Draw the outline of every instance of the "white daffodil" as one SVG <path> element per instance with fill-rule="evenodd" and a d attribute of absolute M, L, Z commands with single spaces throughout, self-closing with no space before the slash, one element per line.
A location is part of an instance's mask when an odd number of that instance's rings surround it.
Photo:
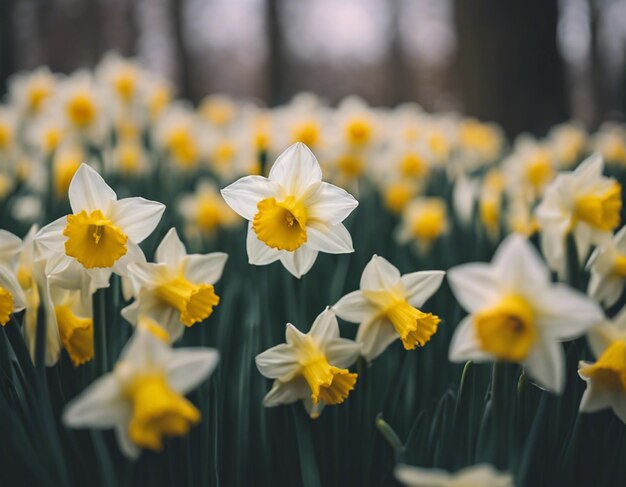
<path fill-rule="evenodd" d="M 580 361 L 578 372 L 581 378 L 587 382 L 587 387 L 581 401 L 580 411 L 591 413 L 611 407 L 615 413 L 626 424 L 626 307 L 613 320 L 601 324 L 591 329 L 588 334 L 588 342 L 593 353 L 597 358 L 595 363 Z"/>
<path fill-rule="evenodd" d="M 26 305 L 23 292 L 17 280 L 10 270 L 0 265 L 0 325 L 4 326 L 9 322 L 11 315 L 24 309 Z"/>
<path fill-rule="evenodd" d="M 266 377 L 274 380 L 273 386 L 264 399 L 264 407 L 271 407 L 287 404 L 302 400 L 307 411 L 312 418 L 317 418 L 325 405 L 334 405 L 343 403 L 355 385 L 358 375 L 349 372 L 348 368 L 355 362 L 361 351 L 360 345 L 351 340 L 340 338 L 337 320 L 332 308 L 327 308 L 316 319 L 306 335 L 291 324 L 286 325 L 286 343 L 275 346 L 258 355 L 255 360 L 260 373 Z"/>
<path fill-rule="evenodd" d="M 427 469 L 401 464 L 395 467 L 394 474 L 396 479 L 402 484 L 409 487 L 514 487 L 515 485 L 513 476 L 509 473 L 503 473 L 496 471 L 490 464 L 479 464 L 464 468 L 454 473 L 450 473 L 446 471 L 437 469 Z"/>
<path fill-rule="evenodd" d="M 541 241 L 542 251 L 550 268 L 564 277 L 566 270 L 566 236 L 571 233 L 575 241 L 579 260 L 581 264 L 585 261 L 591 244 L 599 244 L 608 238 L 613 230 L 619 226 L 622 205 L 621 194 L 621 185 L 614 179 L 602 176 L 604 164 L 602 156 L 594 155 L 587 159 L 573 172 L 560 173 L 552 183 L 546 188 L 543 199 L 537 208 L 536 213 L 541 231 Z"/>
<path fill-rule="evenodd" d="M 280 260 L 287 270 L 298 278 L 308 272 L 320 251 L 335 254 L 353 252 L 351 236 L 342 222 L 358 204 L 352 196 L 342 189 L 322 181 L 321 169 L 315 157 L 303 143 L 297 143 L 288 148 L 274 163 L 269 174 L 269 179 L 261 176 L 245 176 L 221 191 L 228 205 L 240 215 L 250 221 L 247 240 L 247 251 L 250 264 L 265 265 Z"/>
<path fill-rule="evenodd" d="M 452 362 L 497 360 L 522 364 L 534 380 L 542 387 L 557 393 L 562 392 L 565 384 L 565 360 L 561 341 L 574 339 L 603 320 L 603 313 L 596 303 L 581 293 L 563 284 L 550 282 L 550 273 L 538 254 L 528 241 L 519 235 L 513 234 L 506 238 L 497 250 L 491 263 L 468 263 L 453 268 L 448 271 L 448 281 L 457 300 L 470 313 L 457 327 L 451 342 L 449 356 Z"/>
<path fill-rule="evenodd" d="M 146 327 L 141 326 L 136 331 L 123 351 L 113 371 L 99 378 L 67 405 L 63 413 L 63 421 L 66 426 L 74 428 L 90 427 L 96 429 L 115 428 L 119 446 L 124 454 L 132 458 L 138 457 L 141 448 L 162 451 L 164 437 L 183 436 L 187 434 L 191 426 L 200 422 L 201 412 L 183 396 L 196 387 L 212 373 L 218 362 L 218 352 L 211 349 L 171 348 Z"/>
<path fill-rule="evenodd" d="M 94 169 L 84 164 L 76 172 L 69 186 L 69 199 L 73 214 L 58 219 L 40 230 L 37 240 L 48 253 L 65 255 L 69 259 L 74 259 L 90 272 L 98 288 L 107 285 L 112 271 L 124 276 L 129 263 L 143 260 L 143 254 L 138 245 L 155 229 L 165 208 L 163 204 L 136 197 L 117 200 L 117 195 Z"/>
<path fill-rule="evenodd" d="M 11 103 L 23 117 L 33 117 L 41 113 L 42 110 L 53 94 L 57 83 L 56 76 L 50 72 L 49 68 L 44 65 L 30 72 L 26 73 L 18 73 L 12 76 L 9 81 L 9 95 Z"/>
<path fill-rule="evenodd" d="M 355 340 L 362 345 L 362 354 L 369 362 L 378 357 L 394 340 L 401 339 L 405 349 L 410 350 L 425 344 L 437 330 L 440 319 L 431 313 L 425 313 L 419 310 L 426 300 L 432 296 L 440 286 L 445 274 L 443 271 L 422 271 L 401 275 L 398 269 L 382 257 L 374 255 L 363 271 L 359 290 L 348 294 L 339 300 L 333 307 L 338 316 L 344 320 L 360 324 Z"/>
<path fill-rule="evenodd" d="M 172 341 L 176 341 L 183 333 L 184 329 L 204 320 L 212 314 L 214 308 L 219 302 L 219 297 L 215 294 L 214 285 L 221 277 L 228 255 L 220 252 L 203 255 L 195 254 L 188 255 L 184 245 L 178 237 L 176 230 L 172 227 L 155 251 L 156 263 L 135 262 L 129 266 L 129 276 L 136 301 L 122 311 L 123 316 L 135 326 L 143 315 L 159 323 L 168 333 Z"/>
<path fill-rule="evenodd" d="M 594 250 L 587 264 L 589 270 L 591 275 L 587 292 L 592 298 L 608 307 L 616 303 L 620 296 L 626 283 L 626 225 L 611 239 L 606 240 Z"/>

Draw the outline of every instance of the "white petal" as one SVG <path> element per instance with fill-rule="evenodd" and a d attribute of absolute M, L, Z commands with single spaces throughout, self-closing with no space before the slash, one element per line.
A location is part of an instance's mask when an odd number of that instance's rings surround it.
<path fill-rule="evenodd" d="M 94 382 L 67 405 L 63 413 L 63 421 L 66 426 L 75 427 L 109 428 L 115 426 L 127 413 L 129 405 L 124 398 L 119 383 L 112 374 L 107 374 Z"/>
<path fill-rule="evenodd" d="M 309 331 L 308 335 L 315 340 L 318 345 L 322 346 L 334 339 L 339 337 L 339 326 L 334 312 L 332 308 L 327 307 L 324 311 L 317 316 Z"/>
<path fill-rule="evenodd" d="M 449 360 L 452 362 L 464 362 L 470 360 L 478 362 L 490 361 L 495 358 L 482 350 L 476 336 L 473 318 L 471 315 L 464 318 L 457 326 L 452 337 L 449 350 Z"/>
<path fill-rule="evenodd" d="M 16 278 L 7 268 L 0 266 L 0 287 L 6 289 L 11 294 L 13 301 L 13 312 L 18 312 L 22 310 L 26 307 L 26 298 L 23 291 Z"/>
<path fill-rule="evenodd" d="M 206 255 L 192 254 L 186 259 L 186 270 L 185 272 L 186 278 L 195 283 L 205 283 L 214 284 L 221 278 L 228 256 L 226 253 L 218 252 L 207 254 Z"/>
<path fill-rule="evenodd" d="M 433 469 L 426 469 L 400 464 L 394 468 L 394 475 L 397 480 L 404 485 L 410 487 L 444 487 L 451 484 L 452 480 L 452 476 L 443 470 Z"/>
<path fill-rule="evenodd" d="M 587 381 L 587 387 L 582 397 L 580 404 L 580 411 L 588 413 L 592 413 L 611 407 L 612 403 L 612 394 L 608 391 L 604 391 L 594 386 L 592 381 Z"/>
<path fill-rule="evenodd" d="M 612 399 L 612 408 L 614 412 L 622 422 L 626 424 L 626 395 L 622 392 L 614 392 Z"/>
<path fill-rule="evenodd" d="M 400 338 L 398 334 L 386 318 L 373 318 L 359 325 L 356 337 L 356 341 L 361 344 L 362 348 L 361 352 L 364 358 L 369 362 L 373 361 L 377 357 L 394 341 Z"/>
<path fill-rule="evenodd" d="M 378 312 L 378 309 L 369 301 L 365 298 L 360 290 L 348 294 L 341 298 L 333 307 L 337 316 L 344 320 L 354 323 L 360 323 L 369 319 Z"/>
<path fill-rule="evenodd" d="M 343 189 L 328 183 L 322 182 L 306 199 L 303 203 L 307 209 L 308 218 L 312 220 L 317 220 L 331 225 L 335 225 L 342 222 L 358 205 L 358 201 L 351 195 Z"/>
<path fill-rule="evenodd" d="M 322 401 L 320 401 L 316 404 L 313 404 L 311 397 L 307 396 L 307 397 L 303 398 L 302 403 L 305 410 L 311 419 L 317 419 L 321 414 L 326 404 Z"/>
<path fill-rule="evenodd" d="M 290 323 L 286 325 L 285 335 L 287 344 L 292 345 L 297 349 L 304 345 L 308 345 L 308 336 L 300 331 L 297 327 Z"/>
<path fill-rule="evenodd" d="M 362 348 L 361 344 L 352 340 L 341 338 L 336 338 L 329 343 L 325 348 L 325 352 L 327 359 L 330 364 L 339 368 L 347 368 L 353 365 L 361 354 Z"/>
<path fill-rule="evenodd" d="M 256 356 L 255 362 L 260 373 L 264 376 L 271 379 L 280 379 L 284 382 L 291 380 L 299 371 L 301 367 L 294 347 L 288 344 L 279 344 L 267 350 Z"/>
<path fill-rule="evenodd" d="M 565 386 L 565 357 L 561 343 L 540 338 L 538 342 L 531 349 L 524 365 L 532 379 L 542 387 L 557 394 L 561 394 Z"/>
<path fill-rule="evenodd" d="M 157 263 L 163 263 L 172 269 L 176 269 L 181 261 L 187 254 L 185 247 L 178 235 L 175 228 L 171 228 L 162 240 L 156 250 L 155 255 L 155 259 Z"/>
<path fill-rule="evenodd" d="M 110 207 L 111 203 L 117 199 L 116 193 L 109 187 L 101 176 L 92 168 L 86 164 L 82 164 L 74 175 L 70 184 L 68 194 L 71 207 L 74 214 L 79 213 L 84 210 L 90 213 L 96 210 L 101 210 L 106 216 Z"/>
<path fill-rule="evenodd" d="M 133 460 L 137 459 L 141 453 L 141 449 L 131 441 L 128 431 L 128 424 L 130 421 L 130 416 L 123 424 L 119 424 L 116 428 L 116 437 L 121 450 L 124 455 Z"/>
<path fill-rule="evenodd" d="M 298 279 L 309 271 L 313 265 L 318 255 L 318 251 L 308 248 L 305 244 L 292 252 L 280 252 L 280 261 L 287 270 Z"/>
<path fill-rule="evenodd" d="M 15 235 L 5 230 L 0 229 L 0 264 L 10 265 L 15 257 L 19 252 L 22 245 L 21 239 Z"/>
<path fill-rule="evenodd" d="M 43 227 L 36 235 L 36 245 L 44 247 L 41 251 L 42 253 L 47 254 L 46 250 L 59 253 L 65 253 L 65 241 L 68 239 L 62 234 L 67 224 L 67 217 L 64 216 Z"/>
<path fill-rule="evenodd" d="M 407 300 L 411 306 L 419 308 L 439 289 L 445 275 L 445 271 L 420 271 L 403 275 L 401 279 L 402 284 L 406 291 L 407 296 Z"/>
<path fill-rule="evenodd" d="M 121 276 L 127 276 L 128 272 L 128 266 L 133 263 L 145 263 L 146 259 L 144 254 L 140 247 L 135 243 L 129 240 L 127 243 L 127 251 L 125 255 L 120 258 L 116 261 L 111 269 L 117 274 Z"/>
<path fill-rule="evenodd" d="M 238 180 L 220 191 L 222 196 L 226 202 L 234 211 L 247 220 L 252 220 L 257 212 L 257 204 L 264 199 L 277 196 L 279 191 L 279 186 L 266 178 L 261 176 L 247 176 Z"/>
<path fill-rule="evenodd" d="M 312 249 L 323 252 L 334 254 L 341 254 L 354 252 L 351 236 L 343 224 L 340 223 L 329 227 L 319 226 L 307 226 L 307 245 Z"/>
<path fill-rule="evenodd" d="M 296 143 L 291 146 L 282 153 L 277 159 L 270 170 L 269 179 L 280 184 L 288 195 L 300 196 L 305 193 L 307 188 L 313 184 L 321 182 L 322 176 L 321 169 L 317 160 L 307 146 L 301 143 Z"/>
<path fill-rule="evenodd" d="M 549 336 L 562 340 L 574 339 L 580 336 L 592 327 L 599 324 L 605 320 L 604 314 L 599 306 L 588 297 L 564 284 L 558 283 L 544 290 L 536 296 L 534 305 L 538 308 L 537 313 L 537 324 Z"/>
<path fill-rule="evenodd" d="M 129 240 L 137 244 L 141 242 L 152 233 L 157 226 L 165 209 L 165 205 L 161 203 L 144 199 L 140 197 L 135 197 L 131 198 L 126 198 L 115 202 L 111 211 L 111 220 L 128 236 Z"/>
<path fill-rule="evenodd" d="M 501 296 L 502 292 L 501 286 L 491 267 L 487 264 L 479 263 L 470 263 L 454 267 L 448 271 L 447 276 L 448 282 L 452 290 L 455 297 L 464 309 L 471 313 L 475 312 L 495 302 Z"/>
<path fill-rule="evenodd" d="M 218 363 L 219 359 L 219 354 L 217 350 L 205 348 L 175 348 L 166 366 L 166 372 L 169 385 L 176 391 L 184 395 L 196 387 L 211 375 Z"/>
<path fill-rule="evenodd" d="M 310 396 L 311 392 L 305 380 L 301 377 L 296 377 L 295 379 L 285 383 L 278 380 L 275 380 L 271 389 L 264 398 L 263 403 L 264 407 L 273 407 L 286 404 L 290 404 L 297 401 Z"/>
<path fill-rule="evenodd" d="M 550 280 L 550 275 L 548 270 L 538 253 L 526 238 L 518 234 L 511 234 L 501 243 L 496 252 L 493 259 L 492 267 L 498 278 L 501 282 L 506 283 L 516 288 L 523 286 L 533 287 L 546 285 Z"/>
<path fill-rule="evenodd" d="M 280 252 L 276 249 L 269 247 L 265 243 L 258 239 L 252 227 L 249 223 L 247 235 L 246 244 L 248 258 L 251 265 L 266 265 L 274 262 L 280 259 Z"/>
<path fill-rule="evenodd" d="M 383 257 L 374 255 L 364 269 L 360 282 L 360 286 L 361 290 L 375 290 L 392 287 L 400 281 L 401 277 L 399 270 Z"/>

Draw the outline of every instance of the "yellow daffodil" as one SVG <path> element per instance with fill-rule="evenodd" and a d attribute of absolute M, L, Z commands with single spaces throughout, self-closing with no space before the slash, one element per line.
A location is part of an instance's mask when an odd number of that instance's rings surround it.
<path fill-rule="evenodd" d="M 125 455 L 131 458 L 138 457 L 142 448 L 162 451 L 164 438 L 187 435 L 191 427 L 200 421 L 201 413 L 184 395 L 199 385 L 212 373 L 218 362 L 218 352 L 211 349 L 172 349 L 158 337 L 153 334 L 146 325 L 138 328 L 122 353 L 112 372 L 99 378 L 67 405 L 63 413 L 63 421 L 66 426 L 73 428 L 115 429 L 120 448 Z"/>
<path fill-rule="evenodd" d="M 591 300 L 581 293 L 563 284 L 551 284 L 549 271 L 531 244 L 521 236 L 513 234 L 505 239 L 496 251 L 491 264 L 481 263 L 464 264 L 448 270 L 448 281 L 457 300 L 470 314 L 457 326 L 450 345 L 449 356 L 452 362 L 497 360 L 522 364 L 533 379 L 544 388 L 560 394 L 565 386 L 565 359 L 563 350 L 560 342 L 576 338 L 603 320 L 602 310 Z"/>
<path fill-rule="evenodd" d="M 440 320 L 438 316 L 424 312 L 419 309 L 438 289 L 445 275 L 444 271 L 422 271 L 401 275 L 398 269 L 382 257 L 374 255 L 364 270 L 361 279 L 360 290 L 347 294 L 334 305 L 333 309 L 340 318 L 352 322 L 359 323 L 356 341 L 362 345 L 362 354 L 369 362 L 378 357 L 394 340 L 401 339 L 405 349 L 409 350 L 425 345 L 437 330 Z"/>
<path fill-rule="evenodd" d="M 137 262 L 129 265 L 129 275 L 136 301 L 122 311 L 123 316 L 133 324 L 137 324 L 140 317 L 145 316 L 160 324 L 168 333 L 171 341 L 175 341 L 182 336 L 184 329 L 207 319 L 219 302 L 219 296 L 215 293 L 214 284 L 220 279 L 228 254 L 218 252 L 204 255 L 196 254 L 188 255 L 184 245 L 180 240 L 175 229 L 171 228 L 158 247 L 155 255 L 156 263 L 147 263 Z"/>
<path fill-rule="evenodd" d="M 307 411 L 312 418 L 317 418 L 325 405 L 334 405 L 343 403 L 354 387 L 357 379 L 357 373 L 351 373 L 348 369 L 358 358 L 361 348 L 359 344 L 347 339 L 340 338 L 337 320 L 332 309 L 328 308 L 316 318 L 307 335 L 301 332 L 291 324 L 287 324 L 286 333 L 286 343 L 270 348 L 256 357 L 256 365 L 262 375 L 275 381 L 273 386 L 264 399 L 264 405 L 269 408 L 302 400 Z"/>
<path fill-rule="evenodd" d="M 16 278 L 10 270 L 0 265 L 0 325 L 4 326 L 9 322 L 11 315 L 24 309 L 26 305 L 25 297 L 21 288 Z"/>
<path fill-rule="evenodd" d="M 240 215 L 250 221 L 247 240 L 247 250 L 250 263 L 254 265 L 264 265 L 280 260 L 290 273 L 299 278 L 311 268 L 319 251 L 338 254 L 353 252 L 352 239 L 342 222 L 359 203 L 343 189 L 321 181 L 322 176 L 321 169 L 315 157 L 305 145 L 298 143 L 290 147 L 276 160 L 267 178 L 260 176 L 246 176 L 222 190 L 222 195 L 230 207 Z"/>
<path fill-rule="evenodd" d="M 591 276 L 589 282 L 587 291 L 589 295 L 600 303 L 608 307 L 614 305 L 618 300 L 621 295 L 626 283 L 626 227 L 622 227 L 618 233 L 613 237 L 602 242 L 593 252 L 587 264 L 587 269 L 589 269 Z"/>

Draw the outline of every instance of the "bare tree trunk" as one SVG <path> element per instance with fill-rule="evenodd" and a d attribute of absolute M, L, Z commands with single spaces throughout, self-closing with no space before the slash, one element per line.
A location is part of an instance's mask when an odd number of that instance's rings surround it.
<path fill-rule="evenodd" d="M 455 0 L 455 15 L 458 37 L 458 52 L 456 80 L 463 108 L 470 115 L 500 123 L 511 137 L 525 130 L 539 134 L 543 133 L 552 125 L 566 119 L 568 115 L 566 100 L 563 63 L 557 51 L 557 31 L 558 11 L 557 0 Z"/>
<path fill-rule="evenodd" d="M 0 2 L 0 96 L 3 96 L 7 90 L 7 79 L 16 69 L 14 42 L 15 37 L 13 21 L 14 21 L 15 0 L 5 0 Z"/>
<path fill-rule="evenodd" d="M 196 100 L 191 81 L 189 56 L 184 35 L 185 31 L 184 18 L 185 0 L 172 0 L 171 6 L 174 31 L 175 51 L 177 59 L 178 71 L 178 87 L 180 95 L 184 98 L 189 99 L 195 102 Z"/>
<path fill-rule="evenodd" d="M 289 75 L 285 71 L 286 68 L 284 60 L 282 28 L 280 18 L 280 0 L 266 0 L 266 10 L 268 45 L 269 50 L 268 57 L 268 100 L 270 105 L 274 105 L 284 102 L 286 97 L 284 80 Z"/>

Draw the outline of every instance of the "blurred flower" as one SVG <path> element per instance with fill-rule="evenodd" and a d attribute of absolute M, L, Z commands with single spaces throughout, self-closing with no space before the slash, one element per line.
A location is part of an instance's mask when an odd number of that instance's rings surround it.
<path fill-rule="evenodd" d="M 541 230 L 541 241 L 542 251 L 551 269 L 558 272 L 560 276 L 564 276 L 566 269 L 566 237 L 571 233 L 575 241 L 578 257 L 581 264 L 586 259 L 591 243 L 601 244 L 620 223 L 620 214 L 622 206 L 621 193 L 621 186 L 616 180 L 602 176 L 604 164 L 602 159 L 598 154 L 587 159 L 573 172 L 560 173 L 546 190 L 543 199 L 535 211 Z"/>
<path fill-rule="evenodd" d="M 255 360 L 260 373 L 266 377 L 275 380 L 272 388 L 264 398 L 264 407 L 272 407 L 302 400 L 307 411 L 312 418 L 317 418 L 325 405 L 334 405 L 343 403 L 355 385 L 358 375 L 346 369 L 353 364 L 359 356 L 361 348 L 359 344 L 339 337 L 339 328 L 334 312 L 329 307 L 316 318 L 307 335 L 301 332 L 291 324 L 286 325 L 286 343 L 275 346 L 258 355 Z"/>
<path fill-rule="evenodd" d="M 97 429 L 115 428 L 118 442 L 123 453 L 130 458 L 137 458 L 142 447 L 162 452 L 164 437 L 186 436 L 192 425 L 197 424 L 201 417 L 200 411 L 190 402 L 183 395 L 195 388 L 211 374 L 218 362 L 218 352 L 211 349 L 171 349 L 145 326 L 138 328 L 124 349 L 113 371 L 99 378 L 67 405 L 63 413 L 63 423 L 70 428 L 90 427 Z"/>
<path fill-rule="evenodd" d="M 470 314 L 457 326 L 450 345 L 449 357 L 453 362 L 498 360 L 508 362 L 521 363 L 527 370 L 530 376 L 544 388 L 560 394 L 565 386 L 565 358 L 560 341 L 574 339 L 604 319 L 600 308 L 586 296 L 563 284 L 551 284 L 549 272 L 536 251 L 526 239 L 514 234 L 506 238 L 496 251 L 491 264 L 471 263 L 454 267 L 448 271 L 448 281 L 457 300 Z"/>
<path fill-rule="evenodd" d="M 435 241 L 447 231 L 448 225 L 446 204 L 444 199 L 437 197 L 418 197 L 407 204 L 402 215 L 402 220 L 397 232 L 397 240 L 402 243 L 414 242 L 419 250 L 423 252 L 428 250 Z"/>
<path fill-rule="evenodd" d="M 23 293 L 16 278 L 8 268 L 0 266 L 0 325 L 5 326 L 9 321 L 12 314 L 20 311 L 25 308 L 25 298 Z"/>
<path fill-rule="evenodd" d="M 588 286 L 588 294 L 594 299 L 605 306 L 609 307 L 615 304 L 621 295 L 626 283 L 626 225 L 611 239 L 604 240 L 593 252 L 586 266 L 590 271 L 591 276 Z"/>
<path fill-rule="evenodd" d="M 501 473 L 497 471 L 489 464 L 479 464 L 464 468 L 454 473 L 449 472 L 437 469 L 427 469 L 401 464 L 395 467 L 394 474 L 396 479 L 402 484 L 409 487 L 515 487 L 514 477 L 509 473 Z"/>
<path fill-rule="evenodd" d="M 123 58 L 117 54 L 113 53 L 107 53 L 97 67 L 95 72 L 97 80 L 122 106 L 128 106 L 135 102 L 143 85 L 143 70 L 137 62 L 131 59 Z"/>
<path fill-rule="evenodd" d="M 24 117 L 33 117 L 39 115 L 55 91 L 57 82 L 56 76 L 52 74 L 47 66 L 42 66 L 30 72 L 18 73 L 12 76 L 9 81 L 9 94 L 11 105 L 15 107 L 20 115 Z"/>
<path fill-rule="evenodd" d="M 228 256 L 224 253 L 218 252 L 204 255 L 196 254 L 189 255 L 173 227 L 163 239 L 157 248 L 155 256 L 156 263 L 135 262 L 129 265 L 128 272 L 136 301 L 122 310 L 123 317 L 136 326 L 141 317 L 145 316 L 160 324 L 167 332 L 172 342 L 180 338 L 185 328 L 203 321 L 209 317 L 219 302 L 219 297 L 215 294 L 214 285 L 220 278 Z"/>
<path fill-rule="evenodd" d="M 580 377 L 587 382 L 587 388 L 584 393 L 580 405 L 580 411 L 590 413 L 611 407 L 622 422 L 626 423 L 626 307 L 611 321 L 605 322 L 589 330 L 588 341 L 591 349 L 597 361 L 593 363 L 581 361 L 578 370 Z"/>
<path fill-rule="evenodd" d="M 250 221 L 247 240 L 247 250 L 250 263 L 254 265 L 264 265 L 280 260 L 290 273 L 299 278 L 311 268 L 319 251 L 330 253 L 348 253 L 353 251 L 350 234 L 341 222 L 351 213 L 358 203 L 351 195 L 339 188 L 321 181 L 321 169 L 315 157 L 305 145 L 298 143 L 290 147 L 276 160 L 269 174 L 269 179 L 261 176 L 246 176 L 222 190 L 222 195 L 229 206 L 240 215 Z"/>
<path fill-rule="evenodd" d="M 200 129 L 194 112 L 184 104 L 176 104 L 167 108 L 155 123 L 153 136 L 156 146 L 160 149 L 174 162 L 174 166 L 182 170 L 189 170 L 196 167 L 202 156 Z"/>
<path fill-rule="evenodd" d="M 623 125 L 609 124 L 603 124 L 593 139 L 593 150 L 599 152 L 608 164 L 626 165 L 626 129 Z"/>
<path fill-rule="evenodd" d="M 401 276 L 399 270 L 382 257 L 374 255 L 365 268 L 361 277 L 360 290 L 347 294 L 334 305 L 333 309 L 339 317 L 347 321 L 359 323 L 356 341 L 362 345 L 362 354 L 366 360 L 371 361 L 381 354 L 394 340 L 401 339 L 405 350 L 411 350 L 425 345 L 437 330 L 440 319 L 431 313 L 424 313 L 419 309 L 438 289 L 445 275 L 444 271 L 425 271 L 409 273 Z"/>

